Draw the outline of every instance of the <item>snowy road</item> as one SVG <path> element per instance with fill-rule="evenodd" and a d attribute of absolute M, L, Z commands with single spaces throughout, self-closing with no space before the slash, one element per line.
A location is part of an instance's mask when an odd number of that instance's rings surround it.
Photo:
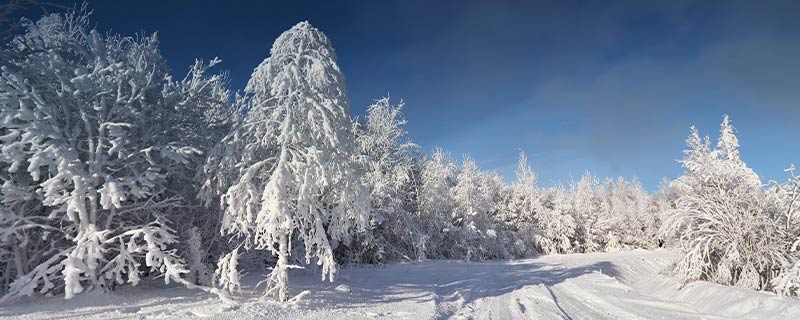
<path fill-rule="evenodd" d="M 677 257 L 673 252 L 660 250 L 597 254 L 554 255 L 531 259 L 478 263 L 434 261 L 369 268 L 348 268 L 341 270 L 336 283 L 322 283 L 313 273 L 301 271 L 292 274 L 294 294 L 307 290 L 314 291 L 288 307 L 261 301 L 256 296 L 240 297 L 237 306 L 226 306 L 217 299 L 199 291 L 180 288 L 126 288 L 109 295 L 86 294 L 69 301 L 55 298 L 17 304 L 0 308 L 0 317 L 20 319 L 175 319 L 198 318 L 223 319 L 366 319 L 377 318 L 400 319 L 728 319 L 800 319 L 800 300 L 777 297 L 771 294 L 698 282 L 682 287 L 675 279 L 657 274 Z M 255 284 L 260 278 L 254 275 L 246 278 L 248 283 Z"/>

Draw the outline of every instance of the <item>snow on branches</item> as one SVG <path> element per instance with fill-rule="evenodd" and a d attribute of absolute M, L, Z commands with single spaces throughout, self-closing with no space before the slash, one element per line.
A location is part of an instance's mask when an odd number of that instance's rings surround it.
<path fill-rule="evenodd" d="M 207 74 L 207 70 L 220 62 L 217 58 L 206 64 L 198 61 L 184 80 L 175 81 L 169 76 L 155 36 L 133 38 L 110 34 L 104 35 L 89 28 L 88 14 L 85 10 L 45 16 L 36 22 L 25 20 L 23 24 L 26 31 L 14 38 L 2 53 L 9 58 L 0 62 L 0 173 L 3 203 L 12 213 L 3 218 L 4 230 L 28 228 L 24 231 L 14 231 L 2 239 L 3 249 L 31 243 L 0 262 L 6 280 L 13 279 L 6 297 L 32 293 L 34 288 L 44 293 L 62 288 L 67 298 L 88 288 L 110 289 L 114 283 L 126 281 L 136 283 L 143 270 L 137 266 L 140 262 L 168 278 L 179 278 L 184 269 L 182 261 L 168 247 L 176 242 L 164 213 L 181 203 L 181 191 L 170 188 L 172 180 L 192 171 L 191 165 L 201 153 L 200 131 L 213 125 L 214 117 L 228 105 L 228 94 L 223 76 Z"/>
<path fill-rule="evenodd" d="M 367 108 L 367 115 L 362 119 L 357 119 L 354 123 L 355 142 L 357 146 L 356 159 L 364 184 L 370 189 L 371 231 L 358 234 L 350 245 L 340 245 L 337 252 L 345 262 L 364 263 L 380 263 L 384 261 L 417 259 L 423 255 L 425 236 L 413 214 L 418 176 L 419 147 L 411 141 L 404 127 L 406 121 L 402 114 L 403 102 L 393 106 L 388 96 L 377 100 Z"/>
<path fill-rule="evenodd" d="M 763 189 L 759 177 L 740 159 L 738 141 L 729 120 L 726 115 L 721 125 L 717 146 L 712 151 L 708 138 L 701 139 L 696 129 L 692 128 L 687 143 L 688 147 L 681 162 L 687 171 L 669 186 L 677 190 L 678 196 L 662 227 L 662 233 L 666 236 L 676 236 L 680 241 L 679 245 L 685 255 L 677 264 L 675 272 L 687 280 L 705 280 L 762 290 L 771 288 L 770 282 L 782 266 L 792 259 L 787 253 L 791 239 L 784 227 L 784 208 L 775 193 Z"/>
<path fill-rule="evenodd" d="M 266 291 L 282 301 L 288 300 L 288 285 L 289 251 L 293 242 L 298 241 L 304 246 L 305 263 L 310 264 L 313 258 L 322 268 L 324 280 L 327 276 L 332 280 L 336 270 L 332 242 L 349 242 L 354 231 L 364 229 L 368 226 L 367 192 L 358 175 L 354 154 L 356 145 L 351 127 L 350 108 L 343 77 L 337 65 L 333 49 L 324 34 L 306 22 L 301 22 L 281 35 L 275 42 L 268 57 L 254 71 L 247 87 L 249 110 L 245 118 L 223 141 L 214 153 L 220 154 L 219 165 L 240 169 L 220 198 L 224 213 L 222 232 L 243 236 L 246 248 L 267 249 L 279 257 Z M 218 273 L 222 276 L 237 273 L 229 271 Z M 233 268 L 236 264 L 226 263 L 226 267 Z"/>
<path fill-rule="evenodd" d="M 785 236 L 789 237 L 794 240 L 788 249 L 789 260 L 785 262 L 779 275 L 772 280 L 771 284 L 778 293 L 785 295 L 796 295 L 800 294 L 800 252 L 797 251 L 800 245 L 800 175 L 796 175 L 794 165 L 792 165 L 784 171 L 790 174 L 790 179 L 784 184 L 780 184 L 774 183 L 774 190 L 782 205 L 781 210 Z"/>

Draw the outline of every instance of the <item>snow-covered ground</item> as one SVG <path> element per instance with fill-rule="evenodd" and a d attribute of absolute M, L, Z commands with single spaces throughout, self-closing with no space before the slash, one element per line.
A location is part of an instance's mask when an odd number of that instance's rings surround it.
<path fill-rule="evenodd" d="M 226 305 L 217 298 L 201 291 L 182 288 L 125 287 L 110 294 L 86 293 L 68 301 L 57 297 L 32 299 L 0 308 L 0 317 L 22 319 L 179 319 L 206 317 L 216 319 L 367 319 L 371 318 L 412 319 L 466 318 L 489 319 L 800 319 L 800 300 L 778 297 L 773 294 L 701 282 L 683 285 L 672 277 L 660 274 L 678 255 L 667 250 L 650 251 L 638 250 L 630 252 L 562 255 L 551 255 L 530 259 L 476 263 L 448 261 L 431 261 L 375 267 L 342 268 L 335 283 L 320 282 L 318 276 L 311 272 L 300 270 L 291 273 L 292 295 L 310 290 L 294 303 L 281 305 L 259 299 L 257 295 L 245 294 L 236 298 L 237 305 Z M 247 294 L 263 276 L 251 274 L 245 278 Z"/>

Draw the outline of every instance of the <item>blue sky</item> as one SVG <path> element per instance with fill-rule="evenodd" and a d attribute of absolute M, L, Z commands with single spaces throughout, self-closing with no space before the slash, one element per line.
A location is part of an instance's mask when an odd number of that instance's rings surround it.
<path fill-rule="evenodd" d="M 800 165 L 800 80 L 800 18 L 800 2 L 788 1 L 431 1 L 144 1 L 97 1 L 89 3 L 97 28 L 125 34 L 158 32 L 162 50 L 177 76 L 182 74 L 195 58 L 222 58 L 222 68 L 230 71 L 233 89 L 242 89 L 254 67 L 266 56 L 275 37 L 298 22 L 306 19 L 330 37 L 345 75 L 354 114 L 362 114 L 371 101 L 389 93 L 394 100 L 405 99 L 409 133 L 427 152 L 437 145 L 449 150 L 457 158 L 470 154 L 483 169 L 495 170 L 511 181 L 518 151 L 525 150 L 542 186 L 577 178 L 587 169 L 599 176 L 636 176 L 652 191 L 663 177 L 676 178 L 682 171 L 679 160 L 690 125 L 715 138 L 722 114 L 728 113 L 739 131 L 743 159 L 766 180 L 785 180 L 783 169 L 793 162 Z"/>

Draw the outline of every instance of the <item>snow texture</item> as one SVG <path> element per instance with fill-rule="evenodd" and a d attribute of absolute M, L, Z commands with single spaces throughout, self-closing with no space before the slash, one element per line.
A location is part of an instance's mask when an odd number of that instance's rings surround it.
<path fill-rule="evenodd" d="M 335 283 L 320 282 L 316 276 L 303 270 L 292 270 L 294 300 L 285 305 L 261 299 L 260 294 L 246 294 L 237 298 L 238 305 L 226 305 L 214 296 L 179 287 L 154 288 L 144 287 L 122 289 L 109 294 L 89 293 L 68 301 L 57 298 L 44 298 L 17 303 L 0 310 L 0 317 L 20 319 L 126 319 L 346 319 L 469 319 L 796 319 L 800 316 L 800 301 L 742 288 L 729 287 L 702 281 L 684 285 L 678 279 L 658 273 L 676 260 L 680 253 L 667 250 L 648 251 L 637 250 L 629 252 L 555 255 L 543 256 L 535 259 L 503 260 L 487 262 L 427 261 L 378 267 L 342 268 Z M 262 277 L 253 275 L 244 277 L 245 292 L 251 292 L 252 286 Z"/>

